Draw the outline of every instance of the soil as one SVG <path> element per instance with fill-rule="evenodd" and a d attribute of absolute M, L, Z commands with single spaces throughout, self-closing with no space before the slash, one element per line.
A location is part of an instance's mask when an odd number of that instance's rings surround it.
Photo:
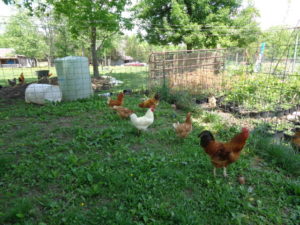
<path fill-rule="evenodd" d="M 12 87 L 2 87 L 0 90 L 0 98 L 2 98 L 6 100 L 9 99 L 24 99 L 25 93 L 25 91 L 27 87 L 30 83 L 26 84 L 19 84 Z"/>

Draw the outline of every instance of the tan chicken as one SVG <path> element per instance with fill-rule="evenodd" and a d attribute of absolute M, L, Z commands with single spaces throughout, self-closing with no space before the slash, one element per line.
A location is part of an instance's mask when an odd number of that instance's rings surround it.
<path fill-rule="evenodd" d="M 113 109 L 116 110 L 117 114 L 122 118 L 128 118 L 133 112 L 133 111 L 127 108 L 120 106 L 113 106 Z"/>
<path fill-rule="evenodd" d="M 186 138 L 192 130 L 192 127 L 191 114 L 189 111 L 186 116 L 186 118 L 185 122 L 180 124 L 179 122 L 173 124 L 173 126 L 177 135 L 178 136 L 182 138 Z"/>
<path fill-rule="evenodd" d="M 139 105 L 139 107 L 143 108 L 147 108 L 156 107 L 159 103 L 159 98 L 160 98 L 158 94 L 157 95 L 156 93 L 154 97 L 144 101 L 145 102 L 141 102 Z"/>

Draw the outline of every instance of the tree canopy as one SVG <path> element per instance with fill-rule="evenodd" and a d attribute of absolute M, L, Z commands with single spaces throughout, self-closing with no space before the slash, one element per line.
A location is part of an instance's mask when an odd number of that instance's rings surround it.
<path fill-rule="evenodd" d="M 241 0 L 141 0 L 134 9 L 136 13 L 136 17 L 140 20 L 141 36 L 151 44 L 178 44 L 185 43 L 188 49 L 208 47 L 217 47 L 220 43 L 224 46 L 229 46 L 233 43 L 243 46 L 255 40 L 257 35 L 253 34 L 253 29 L 259 30 L 257 25 L 254 19 L 258 14 L 256 9 L 251 5 L 244 9 L 241 9 Z"/>
<path fill-rule="evenodd" d="M 94 75 L 99 77 L 98 65 L 97 52 L 103 45 L 106 40 L 116 33 L 120 32 L 122 27 L 130 27 L 131 23 L 130 19 L 124 18 L 122 14 L 125 8 L 125 5 L 130 3 L 130 0 L 79 0 L 48 0 L 35 2 L 34 0 L 26 0 L 19 4 L 31 10 L 32 14 L 38 11 L 45 11 L 47 7 L 52 7 L 54 14 L 62 18 L 66 18 L 68 27 L 74 38 L 83 37 L 87 37 L 90 41 L 90 48 L 92 56 Z M 12 3 L 13 1 L 6 0 L 6 2 Z M 41 12 L 38 16 L 43 16 Z"/>
<path fill-rule="evenodd" d="M 14 48 L 17 54 L 20 54 L 35 58 L 44 58 L 46 54 L 47 50 L 47 45 L 44 38 L 38 30 L 38 28 L 33 22 L 31 18 L 24 13 L 18 13 L 18 14 L 10 18 L 6 27 L 5 28 L 4 33 L 1 37 L 1 47 L 7 47 Z"/>

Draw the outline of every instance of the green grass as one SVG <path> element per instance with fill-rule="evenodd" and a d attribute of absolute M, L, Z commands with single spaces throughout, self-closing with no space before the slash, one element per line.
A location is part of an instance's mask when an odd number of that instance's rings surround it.
<path fill-rule="evenodd" d="M 297 224 L 300 216 L 299 197 L 299 178 L 284 168 L 266 158 L 258 158 L 256 137 L 251 137 L 239 160 L 228 168 L 229 178 L 224 179 L 220 170 L 216 179 L 212 174 L 212 166 L 207 156 L 199 146 L 198 134 L 204 129 L 213 130 L 219 140 L 227 140 L 240 129 L 229 126 L 227 122 L 213 115 L 196 110 L 192 113 L 194 130 L 186 140 L 179 140 L 172 129 L 172 123 L 185 118 L 185 111 L 173 111 L 170 104 L 161 101 L 155 113 L 155 123 L 149 127 L 149 131 L 138 136 L 129 121 L 121 119 L 107 107 L 105 98 L 95 97 L 90 99 L 43 106 L 25 104 L 21 99 L 10 105 L 0 102 L 0 165 L 0 224 L 161 224 Z M 138 85 L 146 77 L 138 74 L 125 74 L 119 73 L 117 78 L 122 79 L 126 82 L 118 89 Z M 134 109 L 138 115 L 143 115 L 146 110 L 136 107 L 142 95 L 135 95 L 125 97 L 125 106 Z M 246 179 L 246 185 L 239 185 L 236 177 L 242 173 Z"/>
<path fill-rule="evenodd" d="M 122 79 L 124 82 L 124 84 L 120 86 L 124 87 L 136 89 L 141 88 L 146 88 L 146 79 L 147 75 L 148 67 L 123 66 L 113 66 L 109 67 L 99 67 L 100 74 L 105 75 L 109 75 L 114 77 L 118 79 Z M 55 67 L 34 67 L 32 68 L 0 68 L 0 85 L 8 86 L 7 78 L 8 79 L 18 78 L 23 71 L 26 81 L 26 82 L 30 82 L 37 81 L 36 71 L 41 70 L 49 70 L 53 75 L 54 78 L 57 75 Z M 90 65 L 90 74 L 93 75 L 93 70 Z"/>

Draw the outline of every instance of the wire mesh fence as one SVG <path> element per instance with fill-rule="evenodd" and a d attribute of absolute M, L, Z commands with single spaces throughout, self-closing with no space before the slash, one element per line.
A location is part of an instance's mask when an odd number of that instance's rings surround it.
<path fill-rule="evenodd" d="M 294 55 L 288 54 L 282 58 L 271 54 L 274 50 L 270 48 L 263 52 L 260 46 L 254 49 L 241 49 L 237 48 L 223 49 L 210 49 L 156 53 L 151 54 L 149 62 L 149 84 L 150 88 L 163 87 L 168 87 L 172 92 L 181 91 L 186 91 L 193 95 L 197 103 L 202 104 L 202 108 L 209 110 L 214 109 L 218 109 L 224 112 L 228 112 L 240 118 L 251 118 L 270 123 L 278 129 L 285 127 L 292 127 L 299 122 L 300 114 L 300 66 L 298 58 Z M 290 46 L 292 50 L 296 46 Z"/>
<path fill-rule="evenodd" d="M 210 50 L 201 50 L 179 51 L 156 53 L 151 53 L 149 61 L 149 83 L 150 87 L 161 85 L 166 85 L 168 82 L 168 86 L 173 89 L 183 89 L 188 91 L 193 94 L 200 93 L 204 90 L 220 90 L 222 83 L 222 77 L 220 74 L 224 67 L 224 49 L 214 49 Z"/>

